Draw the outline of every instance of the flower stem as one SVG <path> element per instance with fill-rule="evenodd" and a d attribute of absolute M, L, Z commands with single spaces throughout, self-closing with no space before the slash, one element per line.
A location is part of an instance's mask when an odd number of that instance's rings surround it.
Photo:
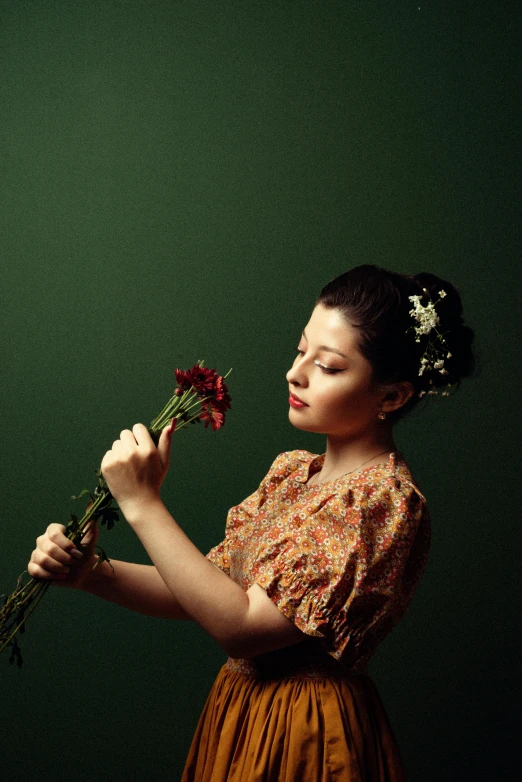
<path fill-rule="evenodd" d="M 218 376 L 215 370 L 204 370 L 204 384 L 194 379 L 194 371 L 199 372 L 204 365 L 204 361 L 199 361 L 192 369 L 182 373 L 183 381 L 178 380 L 178 387 L 159 414 L 152 422 L 149 431 L 157 444 L 161 432 L 172 419 L 176 419 L 176 431 L 198 420 L 202 420 L 203 406 L 209 400 L 216 399 L 211 389 L 219 390 L 218 401 L 226 408 L 230 406 L 230 398 L 223 380 L 230 374 L 231 370 L 223 377 Z M 18 579 L 15 589 L 12 594 L 4 598 L 4 603 L 0 608 L 0 653 L 9 645 L 13 646 L 10 662 L 16 659 L 17 664 L 21 666 L 22 660 L 18 644 L 15 638 L 52 583 L 32 577 L 23 585 L 22 580 L 27 571 L 24 571 Z M 66 537 L 76 546 L 82 546 L 81 542 L 96 522 L 101 520 L 110 529 L 118 515 L 113 505 L 114 500 L 102 475 L 97 469 L 98 484 L 92 493 L 84 489 L 76 499 L 87 493 L 92 500 L 80 520 L 72 513 L 65 529 Z M 182 389 L 188 378 L 189 386 Z M 110 562 L 104 551 L 103 557 Z M 201 396 L 206 392 L 208 396 Z"/>

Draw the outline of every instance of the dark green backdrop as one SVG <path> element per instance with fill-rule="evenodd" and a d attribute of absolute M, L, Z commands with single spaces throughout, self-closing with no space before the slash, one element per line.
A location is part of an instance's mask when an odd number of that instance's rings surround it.
<path fill-rule="evenodd" d="M 430 270 L 453 281 L 462 292 L 466 316 L 477 333 L 478 371 L 453 398 L 435 397 L 400 426 L 395 435 L 430 503 L 434 537 L 428 569 L 405 619 L 379 649 L 371 669 L 400 743 L 413 782 L 507 779 L 519 661 L 515 649 L 515 583 L 520 579 L 514 535 L 520 524 L 516 432 L 520 376 L 516 323 L 520 301 L 515 251 L 518 182 L 513 170 L 520 119 L 515 113 L 518 63 L 514 35 L 519 3 L 430 1 L 202 2 L 155 0 L 3 0 L 0 4 L 1 283 L 2 355 L 0 590 L 10 592 L 39 535 L 51 520 L 64 521 L 73 507 L 70 495 L 94 482 L 94 469 L 120 429 L 153 418 L 172 390 L 174 366 L 187 367 L 200 357 L 232 375 L 233 409 L 221 434 L 197 429 L 177 435 L 164 499 L 203 552 L 221 540 L 227 509 L 253 491 L 278 452 L 299 446 L 322 452 L 323 442 L 288 425 L 285 372 L 321 284 L 349 267 L 371 261 L 406 274 Z M 89 596 L 53 588 L 27 625 L 22 671 L 1 658 L 1 776 L 8 780 L 178 780 L 199 712 L 224 655 L 199 628 L 135 615 Z M 146 563 L 147 559 L 124 522 L 103 538 L 110 555 Z"/>

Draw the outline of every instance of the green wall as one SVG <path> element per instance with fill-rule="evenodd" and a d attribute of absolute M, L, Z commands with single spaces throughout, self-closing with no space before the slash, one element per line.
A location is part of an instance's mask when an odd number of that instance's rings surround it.
<path fill-rule="evenodd" d="M 277 453 L 297 446 L 322 452 L 322 439 L 293 430 L 288 423 L 285 374 L 315 296 L 327 279 L 365 261 L 406 273 L 433 271 L 461 289 L 466 317 L 477 332 L 478 371 L 453 398 L 434 397 L 400 426 L 395 435 L 430 503 L 434 537 L 428 569 L 405 619 L 377 651 L 371 670 L 401 746 L 412 782 L 507 779 L 520 657 L 515 652 L 515 586 L 520 572 L 513 538 L 519 523 L 516 424 L 520 378 L 516 318 L 520 302 L 515 251 L 519 202 L 513 162 L 520 117 L 515 113 L 518 57 L 513 32 L 521 6 L 495 2 L 403 1 L 227 2 L 156 0 L 3 0 L 0 4 L 0 209 L 1 423 L 0 590 L 10 592 L 39 535 L 50 521 L 64 521 L 73 507 L 70 495 L 93 485 L 94 469 L 120 429 L 153 418 L 171 392 L 174 366 L 187 367 L 200 357 L 230 375 L 233 408 L 222 433 L 194 429 L 177 434 L 164 498 L 183 527 L 204 552 L 222 539 L 227 509 L 253 491 Z M 53 588 L 29 622 L 22 640 L 24 667 L 20 670 L 1 657 L 1 775 L 8 780 L 178 780 L 200 710 L 224 655 L 198 627 L 146 618 L 84 595 Z M 123 521 L 102 540 L 115 558 L 148 559 Z"/>

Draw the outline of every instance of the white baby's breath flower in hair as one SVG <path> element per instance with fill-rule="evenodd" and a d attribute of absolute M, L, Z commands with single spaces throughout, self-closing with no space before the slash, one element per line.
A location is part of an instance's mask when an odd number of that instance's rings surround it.
<path fill-rule="evenodd" d="M 419 343 L 423 335 L 429 335 L 427 345 L 420 362 L 419 377 L 429 370 L 437 370 L 444 375 L 450 374 L 444 366 L 444 355 L 438 343 L 446 344 L 446 340 L 436 327 L 440 320 L 435 308 L 437 303 L 448 294 L 443 290 L 438 291 L 440 298 L 434 303 L 430 298 L 427 290 L 424 286 L 423 290 L 429 301 L 424 305 L 421 300 L 424 296 L 414 295 L 408 297 L 414 306 L 408 313 L 415 319 L 416 324 L 407 329 L 407 333 L 413 328 L 415 332 L 415 341 Z M 418 394 L 419 398 L 427 394 L 434 395 L 440 393 L 433 388 L 427 391 L 423 390 Z M 449 390 L 444 390 L 441 395 L 449 397 Z M 452 354 L 446 350 L 446 358 L 451 358 Z M 435 333 L 435 337 L 431 335 L 431 331 Z M 432 377 L 429 382 L 433 384 Z M 446 388 L 450 387 L 449 383 Z"/>

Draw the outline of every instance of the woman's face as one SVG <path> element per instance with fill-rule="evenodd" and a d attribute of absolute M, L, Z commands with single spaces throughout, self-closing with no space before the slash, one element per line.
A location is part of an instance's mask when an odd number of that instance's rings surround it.
<path fill-rule="evenodd" d="M 358 351 L 355 330 L 338 310 L 317 305 L 313 311 L 311 317 L 302 334 L 298 347 L 298 354 L 286 377 L 289 383 L 290 396 L 289 420 L 296 427 L 303 430 L 325 434 L 332 438 L 343 439 L 367 433 L 379 423 L 377 417 L 384 394 L 371 384 L 371 365 Z"/>

